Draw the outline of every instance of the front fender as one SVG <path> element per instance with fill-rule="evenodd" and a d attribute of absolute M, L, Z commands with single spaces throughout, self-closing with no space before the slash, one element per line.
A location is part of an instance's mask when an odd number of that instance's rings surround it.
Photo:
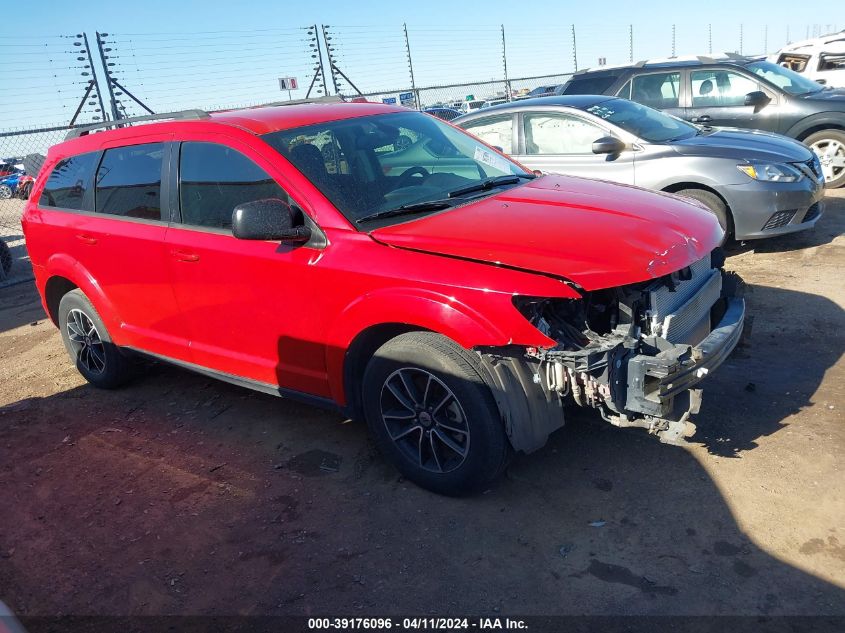
<path fill-rule="evenodd" d="M 326 363 L 332 395 L 337 402 L 344 402 L 343 374 L 346 352 L 355 338 L 369 328 L 384 324 L 401 324 L 442 334 L 467 349 L 479 346 L 499 346 L 514 343 L 538 346 L 548 346 L 556 344 L 530 325 L 512 305 L 510 295 L 502 293 L 484 293 L 485 312 L 496 317 L 496 324 L 483 314 L 455 298 L 434 291 L 415 288 L 392 288 L 369 293 L 358 298 L 339 315 L 329 329 L 326 351 Z"/>
<path fill-rule="evenodd" d="M 798 139 L 805 135 L 810 130 L 816 128 L 845 129 L 845 112 L 825 112 L 815 114 L 800 120 L 783 133 L 790 137 Z"/>

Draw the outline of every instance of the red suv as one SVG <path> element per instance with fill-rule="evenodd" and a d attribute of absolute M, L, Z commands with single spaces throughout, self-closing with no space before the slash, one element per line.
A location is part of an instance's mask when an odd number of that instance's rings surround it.
<path fill-rule="evenodd" d="M 59 328 L 69 355 L 86 380 L 99 387 L 117 387 L 131 375 L 132 357 L 141 354 L 263 392 L 304 399 L 366 421 L 378 446 L 409 479 L 437 492 L 458 493 L 480 488 L 501 473 L 513 451 L 536 451 L 563 422 L 565 402 L 594 408 L 612 425 L 643 427 L 669 441 L 680 437 L 701 399 L 695 386 L 729 354 L 741 334 L 745 308 L 734 276 L 722 271 L 721 228 L 710 212 L 687 200 L 625 186 L 571 177 L 536 176 L 494 149 L 434 116 L 380 104 L 334 103 L 281 106 L 212 114 L 194 113 L 173 120 L 80 135 L 52 148 L 27 205 L 22 223 L 44 307 Z"/>

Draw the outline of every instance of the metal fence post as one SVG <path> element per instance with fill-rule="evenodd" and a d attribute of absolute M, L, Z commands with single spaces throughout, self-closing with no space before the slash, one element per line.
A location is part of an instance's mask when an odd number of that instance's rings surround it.
<path fill-rule="evenodd" d="M 403 22 L 403 29 L 410 76 L 411 86 L 412 91 L 414 94 L 416 108 L 419 110 L 421 106 L 419 99 L 419 95 L 416 89 L 411 53 L 409 44 L 409 40 L 407 28 L 407 24 Z"/>
<path fill-rule="evenodd" d="M 510 84 L 508 76 L 507 63 L 506 43 L 504 26 L 502 23 L 501 28 L 502 43 L 503 67 L 505 84 L 507 100 L 511 102 L 511 91 Z"/>
<path fill-rule="evenodd" d="M 311 50 L 311 57 L 316 60 L 317 65 L 314 69 L 314 76 L 305 97 L 309 98 L 312 90 L 317 82 L 319 76 L 322 80 L 321 88 L 324 95 L 328 95 L 328 88 L 326 83 L 322 57 L 322 53 L 320 47 L 317 25 L 315 24 L 307 28 L 307 32 L 309 36 L 313 36 L 309 41 L 309 47 Z"/>
<path fill-rule="evenodd" d="M 116 121 L 122 118 L 118 108 L 113 88 L 109 70 L 107 65 L 106 58 L 103 48 L 103 44 L 101 34 L 100 32 L 95 32 L 99 54 L 106 80 L 106 84 L 109 96 L 111 113 L 114 121 Z"/>
<path fill-rule="evenodd" d="M 332 80 L 335 94 L 340 94 L 337 83 L 334 61 L 332 53 L 332 48 L 330 44 L 331 38 L 327 30 L 329 25 L 321 25 L 322 34 L 325 47 L 326 48 L 327 58 L 330 68 L 330 73 Z"/>
<path fill-rule="evenodd" d="M 577 53 L 576 37 L 575 26 L 573 23 L 571 26 L 572 48 L 573 59 L 574 69 L 576 71 L 578 70 Z"/>

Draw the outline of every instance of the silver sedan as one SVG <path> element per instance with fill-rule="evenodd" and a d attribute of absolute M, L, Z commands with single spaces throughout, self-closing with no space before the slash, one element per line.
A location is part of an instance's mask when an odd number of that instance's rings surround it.
<path fill-rule="evenodd" d="M 457 118 L 452 122 L 511 156 L 529 168 L 541 171 L 608 180 L 696 198 L 717 216 L 727 235 L 739 240 L 757 239 L 812 228 L 823 212 L 824 179 L 818 159 L 805 145 L 781 135 L 747 130 L 699 127 L 632 101 L 604 96 L 578 95 L 532 99 L 496 106 Z"/>

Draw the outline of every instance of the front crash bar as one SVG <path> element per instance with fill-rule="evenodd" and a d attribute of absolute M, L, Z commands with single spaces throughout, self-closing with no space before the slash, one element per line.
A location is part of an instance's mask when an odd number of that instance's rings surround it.
<path fill-rule="evenodd" d="M 674 413 L 674 397 L 696 385 L 725 360 L 737 345 L 741 337 L 745 315 L 745 304 L 742 298 L 735 297 L 730 299 L 725 313 L 717 327 L 695 347 L 677 345 L 672 349 L 654 356 L 637 355 L 628 361 L 626 410 L 660 418 L 672 418 Z"/>

